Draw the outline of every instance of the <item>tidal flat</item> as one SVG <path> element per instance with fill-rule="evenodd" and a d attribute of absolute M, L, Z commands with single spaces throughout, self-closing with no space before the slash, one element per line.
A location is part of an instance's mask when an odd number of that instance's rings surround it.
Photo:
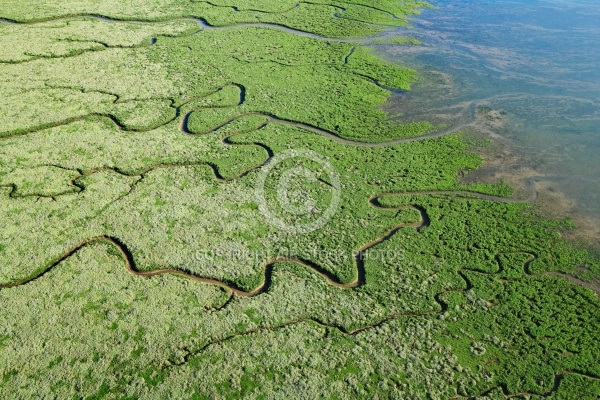
<path fill-rule="evenodd" d="M 546 2 L 506 1 L 501 3 L 485 0 L 472 1 L 437 1 L 438 9 L 425 11 L 413 23 L 412 36 L 419 40 L 423 46 L 379 46 L 379 54 L 392 61 L 408 65 L 420 71 L 424 79 L 409 92 L 392 96 L 388 110 L 392 113 L 400 113 L 406 118 L 434 118 L 452 127 L 457 112 L 469 105 L 474 109 L 468 120 L 468 131 L 494 139 L 497 147 L 486 151 L 487 164 L 477 172 L 477 179 L 495 182 L 503 180 L 516 187 L 524 186 L 528 180 L 533 180 L 540 195 L 538 204 L 554 217 L 573 219 L 580 228 L 576 237 L 600 248 L 600 196 L 598 151 L 600 144 L 600 93 L 598 68 L 600 57 L 597 22 L 600 15 L 600 8 L 592 2 L 576 2 L 561 0 Z"/>

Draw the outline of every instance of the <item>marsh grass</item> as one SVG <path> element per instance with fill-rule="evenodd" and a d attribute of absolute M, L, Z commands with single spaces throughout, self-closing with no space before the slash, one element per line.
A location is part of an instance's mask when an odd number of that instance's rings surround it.
<path fill-rule="evenodd" d="M 507 185 L 460 184 L 459 173 L 480 167 L 481 158 L 469 151 L 469 143 L 459 134 L 378 148 L 344 144 L 311 128 L 361 142 L 377 142 L 426 134 L 434 128 L 427 121 L 396 126 L 378 107 L 388 98 L 390 88 L 408 89 L 417 76 L 414 70 L 383 62 L 361 44 L 329 42 L 267 27 L 236 27 L 204 30 L 191 37 L 189 15 L 203 18 L 214 26 L 264 21 L 331 37 L 363 36 L 382 30 L 381 24 L 403 25 L 423 2 L 314 1 L 295 7 L 296 1 L 189 2 L 151 1 L 112 2 L 26 3 L 9 0 L 0 4 L 0 17 L 41 22 L 29 25 L 0 25 L 4 42 L 30 44 L 9 50 L 0 71 L 11 79 L 2 81 L 0 165 L 0 389 L 6 398 L 253 398 L 298 396 L 352 398 L 446 398 L 454 396 L 503 395 L 593 397 L 598 394 L 598 300 L 594 293 L 556 275 L 584 266 L 589 277 L 600 273 L 599 260 L 562 239 L 558 233 L 569 221 L 548 221 L 525 202 L 510 202 L 511 190 Z M 323 156 L 339 174 L 342 196 L 334 217 L 319 230 L 299 235 L 285 235 L 261 215 L 254 190 L 262 166 L 272 157 L 291 149 L 311 150 Z M 292 182 L 289 189 L 313 200 L 316 211 L 325 208 L 332 196 L 325 180 Z M 278 213 L 286 210 L 278 201 L 278 179 L 297 164 L 287 160 L 273 171 L 264 191 Z M 75 17 L 82 14 L 100 14 L 129 23 Z M 185 272 L 188 278 L 168 272 L 147 278 L 138 275 L 166 269 Z M 189 276 L 218 280 L 221 285 L 193 280 Z M 155 35 L 160 39 L 150 47 L 142 44 Z M 305 161 L 302 167 L 318 171 L 319 166 Z M 96 48 L 99 42 L 122 48 Z"/>

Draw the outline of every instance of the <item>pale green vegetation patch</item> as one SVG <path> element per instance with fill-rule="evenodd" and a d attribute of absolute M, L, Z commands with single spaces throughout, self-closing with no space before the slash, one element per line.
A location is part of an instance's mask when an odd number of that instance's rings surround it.
<path fill-rule="evenodd" d="M 86 51 L 103 50 L 107 48 L 143 46 L 151 44 L 152 39 L 162 36 L 177 36 L 196 31 L 200 28 L 194 21 L 186 20 L 151 24 L 137 23 L 115 23 L 93 18 L 74 18 L 31 25 L 9 24 L 0 24 L 0 46 L 3 50 L 0 56 L 0 62 L 7 63 L 15 63 L 40 58 L 62 57 L 80 54 Z"/>
<path fill-rule="evenodd" d="M 116 0 L 98 2 L 82 0 L 65 3 L 51 0 L 45 0 L 34 2 L 23 2 L 19 0 L 8 0 L 1 2 L 0 15 L 4 18 L 21 21 L 33 21 L 53 19 L 74 15 L 89 14 L 137 17 L 143 17 L 148 20 L 174 16 L 184 12 L 184 5 L 181 1 L 173 0 L 136 0 L 124 2 Z"/>
<path fill-rule="evenodd" d="M 384 25 L 401 25 L 425 3 L 409 1 L 236 1 L 24 2 L 9 0 L 0 4 L 0 17 L 32 24 L 0 23 L 1 43 L 17 44 L 2 55 L 2 87 L 0 130 L 0 391 L 5 398 L 293 398 L 302 395 L 313 398 L 596 398 L 600 395 L 599 302 L 596 293 L 564 278 L 593 277 L 600 273 L 599 259 L 563 240 L 558 232 L 572 227 L 568 222 L 544 220 L 526 201 L 512 198 L 508 185 L 462 184 L 458 175 L 480 167 L 481 159 L 459 133 L 427 140 L 435 128 L 428 122 L 397 125 L 380 109 L 393 88 L 407 90 L 418 77 L 416 71 L 380 60 L 362 43 L 315 36 L 360 37 L 381 31 Z M 339 205 L 318 230 L 288 232 L 266 215 L 264 205 L 287 226 L 304 225 L 334 201 L 339 186 Z M 295 148 L 321 157 L 299 161 L 276 158 Z M 380 44 L 406 45 L 404 40 L 374 41 Z"/>

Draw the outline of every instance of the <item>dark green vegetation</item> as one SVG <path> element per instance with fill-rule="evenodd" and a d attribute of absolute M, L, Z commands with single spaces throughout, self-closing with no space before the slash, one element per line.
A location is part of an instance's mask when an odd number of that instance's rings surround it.
<path fill-rule="evenodd" d="M 349 1 L 300 3 L 280 1 L 193 2 L 137 1 L 124 4 L 79 2 L 74 6 L 48 1 L 32 10 L 26 2 L 2 2 L 0 17 L 39 24 L 0 24 L 1 31 L 38 47 L 37 37 L 57 37 L 54 47 L 13 52 L 3 65 L 2 132 L 0 142 L 0 298 L 0 391 L 6 398 L 168 398 L 309 397 L 449 398 L 453 397 L 596 398 L 600 392 L 599 303 L 595 293 L 563 278 L 585 265 L 587 275 L 598 275 L 600 262 L 562 240 L 557 232 L 569 224 L 542 220 L 526 202 L 512 200 L 507 186 L 460 185 L 457 172 L 475 169 L 481 162 L 460 134 L 385 146 L 378 143 L 432 133 L 428 122 L 394 126 L 378 108 L 390 94 L 384 87 L 408 89 L 416 72 L 384 63 L 358 42 L 330 41 L 280 29 L 280 25 L 331 37 L 353 37 L 380 31 L 380 24 L 403 24 L 405 14 L 416 12 L 419 3 Z M 339 175 L 342 201 L 333 219 L 317 231 L 287 236 L 262 217 L 254 192 L 263 165 L 289 148 L 311 150 L 325 156 Z M 330 200 L 329 181 L 322 179 L 303 186 L 321 210 Z M 183 17 L 201 18 L 224 29 L 203 28 Z M 266 198 L 277 198 L 276 180 L 265 185 Z M 232 25 L 257 22 L 279 24 L 273 27 Z M 282 176 L 291 165 L 284 162 L 272 174 Z M 90 14 L 110 17 L 113 21 L 90 19 Z M 119 35 L 103 24 L 119 25 Z"/>

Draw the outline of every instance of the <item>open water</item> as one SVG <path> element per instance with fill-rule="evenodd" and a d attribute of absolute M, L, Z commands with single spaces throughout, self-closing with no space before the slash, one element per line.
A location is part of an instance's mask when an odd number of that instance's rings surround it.
<path fill-rule="evenodd" d="M 433 119 L 435 123 L 456 124 L 469 107 L 480 112 L 472 112 L 473 129 L 487 130 L 506 144 L 517 157 L 506 159 L 506 163 L 516 163 L 520 165 L 505 165 L 505 171 L 532 177 L 546 190 L 556 191 L 573 201 L 569 203 L 574 213 L 600 218 L 600 1 L 548 0 L 544 1 L 526 0 L 440 0 L 433 3 L 438 9 L 426 10 L 411 23 L 413 28 L 409 33 L 421 42 L 423 46 L 384 46 L 382 52 L 385 57 L 417 69 L 425 79 L 409 92 L 395 94 L 390 103 L 390 111 L 400 114 L 398 120 Z"/>

